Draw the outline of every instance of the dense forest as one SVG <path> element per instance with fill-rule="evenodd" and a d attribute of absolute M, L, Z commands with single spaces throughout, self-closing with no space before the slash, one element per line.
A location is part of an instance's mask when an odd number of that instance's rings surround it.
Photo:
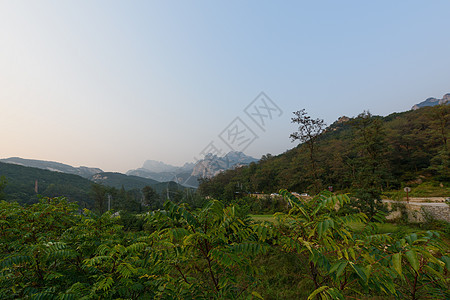
<path fill-rule="evenodd" d="M 264 155 L 259 162 L 224 172 L 210 179 L 203 179 L 198 190 L 203 195 L 229 201 L 239 195 L 250 193 L 275 193 L 282 188 L 301 193 L 306 192 L 312 194 L 328 188 L 338 191 L 361 193 L 361 191 L 370 191 L 375 194 L 398 189 L 406 185 L 416 185 L 424 181 L 448 187 L 450 180 L 450 156 L 448 146 L 450 119 L 450 105 L 440 105 L 399 113 L 394 113 L 386 117 L 374 116 L 367 111 L 353 118 L 342 117 L 337 121 L 325 128 L 320 119 L 314 119 L 307 115 L 305 111 L 300 111 L 292 118 L 294 132 L 291 136 L 292 140 L 301 142 L 298 146 L 278 156 Z"/>

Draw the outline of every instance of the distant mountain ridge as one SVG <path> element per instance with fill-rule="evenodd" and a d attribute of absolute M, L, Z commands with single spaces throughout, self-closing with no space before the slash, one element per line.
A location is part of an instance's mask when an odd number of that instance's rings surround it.
<path fill-rule="evenodd" d="M 154 173 L 175 172 L 179 172 L 188 171 L 192 170 L 195 164 L 193 163 L 186 163 L 181 167 L 170 165 L 160 161 L 150 160 L 146 160 L 141 168 Z"/>
<path fill-rule="evenodd" d="M 27 159 L 16 157 L 10 157 L 12 158 L 0 159 L 0 163 L 1 162 L 19 165 L 27 167 L 32 167 L 52 171 L 70 174 L 77 175 L 86 178 L 90 178 L 92 175 L 103 172 L 100 168 L 93 168 L 82 166 L 78 167 L 74 167 L 66 164 L 50 161 L 37 160 L 31 159 Z"/>
<path fill-rule="evenodd" d="M 73 174 L 41 168 L 25 166 L 15 163 L 0 162 L 0 177 L 4 176 L 6 180 L 6 185 L 4 190 L 5 198 L 0 198 L 0 200 L 17 201 L 24 204 L 36 203 L 41 195 L 48 197 L 57 197 L 62 196 L 66 197 L 71 201 L 77 201 L 81 207 L 93 207 L 94 201 L 91 191 L 92 184 L 97 183 L 105 186 L 128 190 L 141 190 L 146 186 L 150 186 L 160 195 L 167 193 L 185 189 L 182 186 L 174 182 L 160 182 L 150 179 L 134 176 L 129 176 L 120 173 L 106 172 L 97 173 L 88 178 Z"/>
<path fill-rule="evenodd" d="M 172 166 L 159 161 L 146 160 L 141 168 L 127 171 L 126 174 L 129 175 L 144 177 L 159 181 L 174 181 L 188 187 L 198 187 L 198 179 L 204 177 L 212 177 L 226 170 L 245 165 L 258 161 L 258 159 L 248 156 L 241 152 L 233 151 L 222 157 L 210 154 L 207 154 L 204 159 L 199 160 L 195 163 L 186 163 L 181 167 Z"/>
<path fill-rule="evenodd" d="M 143 176 L 135 176 L 112 172 L 103 172 L 100 168 L 78 167 L 74 167 L 66 164 L 50 161 L 27 159 L 16 157 L 11 157 L 13 158 L 0 159 L 0 163 L 25 167 L 27 169 L 21 169 L 31 173 L 36 172 L 37 175 L 41 174 L 36 171 L 32 171 L 33 168 L 53 172 L 72 175 L 77 175 L 86 179 L 89 181 L 119 189 L 123 186 L 126 190 L 137 189 L 141 189 L 148 185 L 160 192 L 166 188 L 170 181 L 177 181 L 172 178 L 173 176 L 167 179 L 163 177 L 158 178 L 161 180 L 156 180 Z M 15 177 L 20 178 L 20 174 L 10 174 Z M 58 178 L 57 173 L 52 178 Z M 165 165 L 164 163 L 160 163 L 159 166 Z M 41 177 L 36 176 L 36 180 Z M 180 168 L 173 167 L 178 170 Z M 0 175 L 2 175 L 1 169 L 0 171 Z M 191 174 L 189 173 L 186 178 Z M 33 187 L 30 184 L 29 187 Z"/>
<path fill-rule="evenodd" d="M 423 107 L 433 106 L 443 104 L 450 103 L 450 93 L 446 93 L 442 98 L 442 99 L 433 98 L 433 97 L 428 98 L 424 101 L 415 105 L 410 109 L 415 110 L 416 110 Z"/>
<path fill-rule="evenodd" d="M 182 166 L 173 166 L 160 161 L 148 160 L 144 162 L 143 167 L 134 170 L 130 170 L 125 174 L 109 172 L 104 172 L 99 168 L 93 168 L 81 166 L 75 167 L 58 162 L 30 159 L 15 157 L 0 159 L 0 162 L 51 171 L 68 174 L 77 175 L 95 182 L 114 187 L 119 188 L 123 185 L 126 189 L 141 188 L 146 185 L 155 185 L 159 183 L 175 182 L 186 187 L 194 188 L 198 187 L 198 179 L 205 177 L 210 178 L 226 170 L 250 164 L 259 160 L 240 152 L 230 152 L 222 157 L 210 154 L 206 155 L 204 159 L 200 160 L 195 163 L 186 163 Z"/>
<path fill-rule="evenodd" d="M 151 186 L 157 193 L 161 193 L 165 191 L 170 186 L 171 188 L 180 189 L 181 186 L 171 181 L 161 182 L 148 178 L 130 175 L 126 175 L 121 173 L 113 172 L 104 172 L 93 175 L 90 180 L 96 183 L 120 189 L 123 187 L 126 190 L 130 190 L 137 189 L 141 190 L 146 186 Z"/>
<path fill-rule="evenodd" d="M 206 155 L 204 159 L 200 160 L 195 166 L 191 175 L 193 176 L 210 178 L 226 170 L 235 168 L 241 166 L 248 165 L 253 162 L 257 162 L 259 160 L 252 157 L 248 156 L 241 152 L 234 151 L 227 153 L 224 157 L 219 157 L 215 155 L 210 154 Z"/>

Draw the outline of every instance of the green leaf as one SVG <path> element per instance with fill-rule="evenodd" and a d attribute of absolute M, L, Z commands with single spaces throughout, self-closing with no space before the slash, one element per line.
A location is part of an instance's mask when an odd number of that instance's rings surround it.
<path fill-rule="evenodd" d="M 412 268 L 417 272 L 419 268 L 419 262 L 417 257 L 417 253 L 413 250 L 409 250 L 405 252 L 405 255 Z"/>
<path fill-rule="evenodd" d="M 402 274 L 401 257 L 401 253 L 397 253 L 392 256 L 393 267 L 396 272 L 401 276 Z"/>
<path fill-rule="evenodd" d="M 338 269 L 340 265 L 344 263 L 343 261 L 339 261 L 337 262 L 330 268 L 329 272 L 330 274 L 334 272 Z"/>
<path fill-rule="evenodd" d="M 0 263 L 0 269 L 4 268 L 5 267 L 9 267 L 13 265 L 17 265 L 27 263 L 27 262 L 31 263 L 32 262 L 32 258 L 30 256 L 26 255 L 15 255 L 17 256 L 12 256 L 8 257 Z"/>
<path fill-rule="evenodd" d="M 330 288 L 327 286 L 323 286 L 321 287 L 320 287 L 315 290 L 308 296 L 307 300 L 311 300 L 312 299 L 318 294 L 319 294 L 324 291 Z"/>
<path fill-rule="evenodd" d="M 365 272 L 363 268 L 362 267 L 355 264 L 351 263 L 352 268 L 356 271 L 357 275 L 365 282 L 367 282 L 367 277 Z"/>
<path fill-rule="evenodd" d="M 344 262 L 344 263 L 340 265 L 336 272 L 336 278 L 339 278 L 345 269 L 346 265 L 347 267 L 348 262 Z"/>
<path fill-rule="evenodd" d="M 114 282 L 113 278 L 109 277 L 105 278 L 99 283 L 98 289 L 105 291 L 110 289 Z"/>
<path fill-rule="evenodd" d="M 251 294 L 256 297 L 260 299 L 264 299 L 258 292 L 254 291 L 253 290 Z"/>
<path fill-rule="evenodd" d="M 427 271 L 428 275 L 433 274 L 444 282 L 445 282 L 445 278 L 444 278 L 443 274 L 440 273 L 433 268 L 428 265 L 426 265 L 425 264 L 424 269 Z"/>
<path fill-rule="evenodd" d="M 138 242 L 133 244 L 132 244 L 127 247 L 126 248 L 127 252 L 138 253 L 144 251 L 145 247 L 146 249 L 147 244 L 143 242 Z"/>
<path fill-rule="evenodd" d="M 332 267 L 329 272 L 330 273 L 336 272 L 336 278 L 339 278 L 342 274 L 346 267 L 348 263 L 347 261 L 340 261 L 336 263 L 335 263 Z"/>
<path fill-rule="evenodd" d="M 121 263 L 117 268 L 117 272 L 124 278 L 128 278 L 132 275 L 138 271 L 130 264 L 128 263 Z"/>
<path fill-rule="evenodd" d="M 323 230 L 323 222 L 319 222 L 321 223 L 318 223 L 317 228 L 317 230 L 319 238 L 322 236 Z"/>
<path fill-rule="evenodd" d="M 40 300 L 55 299 L 56 297 L 52 293 L 42 292 L 41 293 L 37 293 L 32 295 L 31 299 L 36 300 Z"/>
<path fill-rule="evenodd" d="M 345 300 L 344 296 L 342 294 L 337 288 L 331 288 L 326 291 L 331 297 L 331 299 L 336 299 Z"/>
<path fill-rule="evenodd" d="M 347 250 L 345 249 L 343 249 L 342 252 L 344 256 L 347 260 L 349 260 L 349 256 Z"/>
<path fill-rule="evenodd" d="M 417 239 L 418 238 L 416 233 L 412 233 L 411 235 L 405 237 L 405 238 L 410 245 L 412 245 Z"/>
<path fill-rule="evenodd" d="M 356 260 L 356 256 L 355 252 L 353 248 L 349 248 L 348 251 L 350 255 L 353 260 Z"/>
<path fill-rule="evenodd" d="M 450 272 L 450 257 L 448 256 L 442 256 L 441 259 L 445 264 L 448 272 Z"/>

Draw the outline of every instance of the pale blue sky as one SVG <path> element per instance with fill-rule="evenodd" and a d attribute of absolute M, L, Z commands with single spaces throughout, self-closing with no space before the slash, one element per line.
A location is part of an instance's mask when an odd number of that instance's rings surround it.
<path fill-rule="evenodd" d="M 304 108 L 314 117 L 323 118 L 329 125 L 341 115 L 354 116 L 365 110 L 382 115 L 405 110 L 428 97 L 440 97 L 450 91 L 450 28 L 449 23 L 450 1 L 169 1 L 38 1 L 0 0 L 0 119 L 1 137 L 0 158 L 13 156 L 58 161 L 76 166 L 83 165 L 101 168 L 108 171 L 124 171 L 141 166 L 146 159 L 160 160 L 177 165 L 193 160 L 212 140 L 225 151 L 226 147 L 218 136 L 237 116 L 259 137 L 244 152 L 257 158 L 266 153 L 279 154 L 294 146 L 288 136 L 296 128 L 289 122 L 293 111 Z M 268 122 L 264 132 L 249 119 L 244 110 L 262 90 L 284 111 Z"/>

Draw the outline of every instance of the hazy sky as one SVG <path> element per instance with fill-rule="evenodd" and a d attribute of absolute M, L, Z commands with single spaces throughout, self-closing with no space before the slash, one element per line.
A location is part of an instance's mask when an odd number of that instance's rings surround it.
<path fill-rule="evenodd" d="M 259 158 L 265 153 L 279 154 L 294 146 L 288 136 L 296 127 L 290 123 L 292 112 L 304 108 L 314 117 L 321 117 L 330 125 L 341 115 L 354 116 L 365 110 L 382 115 L 405 110 L 429 97 L 440 98 L 450 90 L 450 1 L 157 1 L 40 1 L 0 0 L 0 158 L 15 156 L 56 161 L 78 166 L 100 167 L 106 171 L 123 171 L 139 167 L 148 159 L 158 160 L 177 165 L 200 158 L 203 150 L 212 145 L 224 152 L 245 149 L 245 153 Z M 261 92 L 272 100 L 257 98 Z"/>

